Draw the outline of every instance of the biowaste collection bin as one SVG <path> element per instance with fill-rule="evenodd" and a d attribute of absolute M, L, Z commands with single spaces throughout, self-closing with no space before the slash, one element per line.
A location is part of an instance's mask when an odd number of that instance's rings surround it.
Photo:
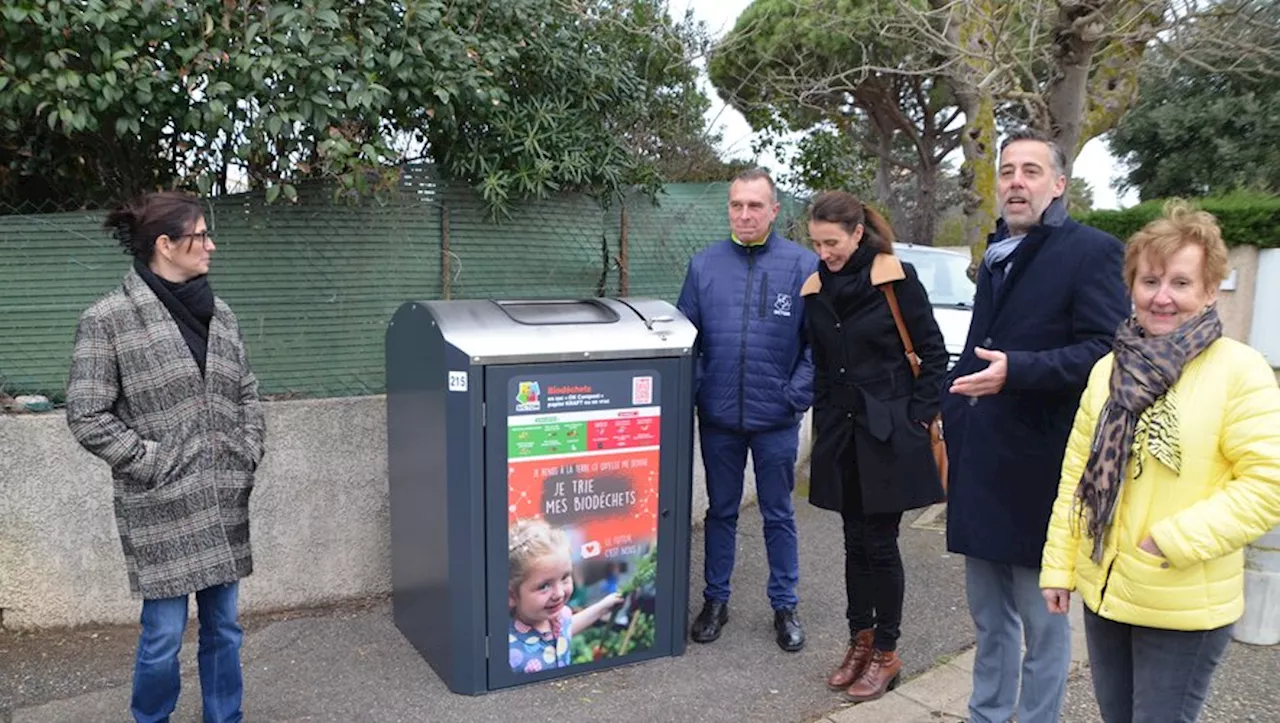
<path fill-rule="evenodd" d="M 692 442 L 693 326 L 667 302 L 642 299 L 592 299 L 559 301 L 430 301 L 405 303 L 395 312 L 386 335 L 387 418 L 394 618 L 398 627 L 453 692 L 471 694 L 683 653 L 687 623 Z"/>

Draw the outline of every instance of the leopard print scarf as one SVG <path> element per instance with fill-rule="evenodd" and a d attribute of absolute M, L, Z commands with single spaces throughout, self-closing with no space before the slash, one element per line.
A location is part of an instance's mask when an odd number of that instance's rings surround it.
<path fill-rule="evenodd" d="M 1091 446 L 1090 455 L 1076 492 L 1077 516 L 1093 541 L 1092 560 L 1101 564 L 1105 536 L 1114 516 L 1120 490 L 1131 456 L 1141 463 L 1141 449 L 1134 444 L 1146 438 L 1157 460 L 1177 470 L 1181 461 L 1176 444 L 1177 419 L 1176 398 L 1167 394 L 1179 378 L 1186 364 L 1222 336 L 1222 326 L 1215 306 L 1211 304 L 1200 314 L 1169 334 L 1157 337 L 1146 336 L 1133 316 L 1121 325 L 1113 344 L 1114 364 L 1110 380 L 1109 397 L 1100 414 Z"/>

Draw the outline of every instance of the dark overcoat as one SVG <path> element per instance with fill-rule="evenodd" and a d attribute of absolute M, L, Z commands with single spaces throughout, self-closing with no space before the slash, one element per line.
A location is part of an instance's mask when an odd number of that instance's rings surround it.
<path fill-rule="evenodd" d="M 252 572 L 248 508 L 256 468 L 264 453 L 265 421 L 258 399 L 257 382 L 250 370 L 235 315 L 218 298 L 208 334 L 206 372 L 202 375 L 170 312 L 140 276 L 130 268 L 121 287 L 102 297 L 79 317 L 65 407 L 69 426 L 79 443 L 111 466 L 114 483 L 114 508 L 132 593 L 146 599 L 176 597 L 243 578 Z"/>
<path fill-rule="evenodd" d="M 984 264 L 979 272 L 974 311 L 964 351 L 944 384 L 942 400 L 943 425 L 949 458 L 947 537 L 950 551 L 994 562 L 1038 568 L 1052 506 L 1057 493 L 1067 438 L 1092 366 L 1110 349 L 1115 332 L 1130 308 L 1122 277 L 1123 247 L 1114 236 L 1071 220 L 1058 199 L 1022 240 L 1004 280 L 994 289 L 991 270 Z M 989 363 L 974 356 L 978 346 L 1008 354 L 1008 376 L 1001 393 L 975 399 L 948 393 L 951 380 L 986 368 Z M 1008 235 L 1002 222 L 991 241 Z"/>
<path fill-rule="evenodd" d="M 842 511 L 847 478 L 860 488 L 864 514 L 895 513 L 939 502 L 945 497 L 934 461 L 929 433 L 922 423 L 932 420 L 938 411 L 938 389 L 949 359 L 927 295 L 912 266 L 887 253 L 861 258 L 855 252 L 849 278 L 843 281 L 838 297 L 822 289 L 822 275 L 815 273 L 802 289 L 815 370 L 814 437 L 811 461 L 810 503 L 825 509 Z M 919 378 L 914 378 L 886 296 L 876 285 L 891 282 L 922 369 Z"/>

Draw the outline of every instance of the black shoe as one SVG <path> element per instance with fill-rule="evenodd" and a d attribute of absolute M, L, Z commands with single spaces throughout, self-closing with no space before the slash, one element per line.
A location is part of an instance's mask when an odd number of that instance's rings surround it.
<path fill-rule="evenodd" d="M 715 641 L 720 636 L 723 626 L 728 622 L 728 611 L 727 602 L 712 600 L 706 600 L 702 609 L 691 627 L 691 637 L 693 641 L 700 643 L 709 643 Z"/>
<path fill-rule="evenodd" d="M 780 648 L 787 652 L 798 652 L 804 647 L 805 639 L 804 632 L 794 608 L 783 608 L 775 610 L 774 625 L 777 635 L 776 639 Z"/>

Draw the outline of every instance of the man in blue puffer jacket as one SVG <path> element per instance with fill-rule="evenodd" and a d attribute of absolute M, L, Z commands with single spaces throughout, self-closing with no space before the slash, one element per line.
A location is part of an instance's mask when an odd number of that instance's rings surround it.
<path fill-rule="evenodd" d="M 774 182 L 764 170 L 742 172 L 729 187 L 729 215 L 733 238 L 717 242 L 692 257 L 677 306 L 698 329 L 698 378 L 696 399 L 709 505 L 705 520 L 705 605 L 692 626 L 691 637 L 696 643 L 717 640 L 727 619 L 738 513 L 742 497 L 747 451 L 751 449 L 770 571 L 768 589 L 779 647 L 791 653 L 804 647 L 804 633 L 797 616 L 798 546 L 792 499 L 800 420 L 812 401 L 813 367 L 804 335 L 803 304 L 798 296 L 804 280 L 817 269 L 817 255 L 771 231 L 779 208 Z"/>

